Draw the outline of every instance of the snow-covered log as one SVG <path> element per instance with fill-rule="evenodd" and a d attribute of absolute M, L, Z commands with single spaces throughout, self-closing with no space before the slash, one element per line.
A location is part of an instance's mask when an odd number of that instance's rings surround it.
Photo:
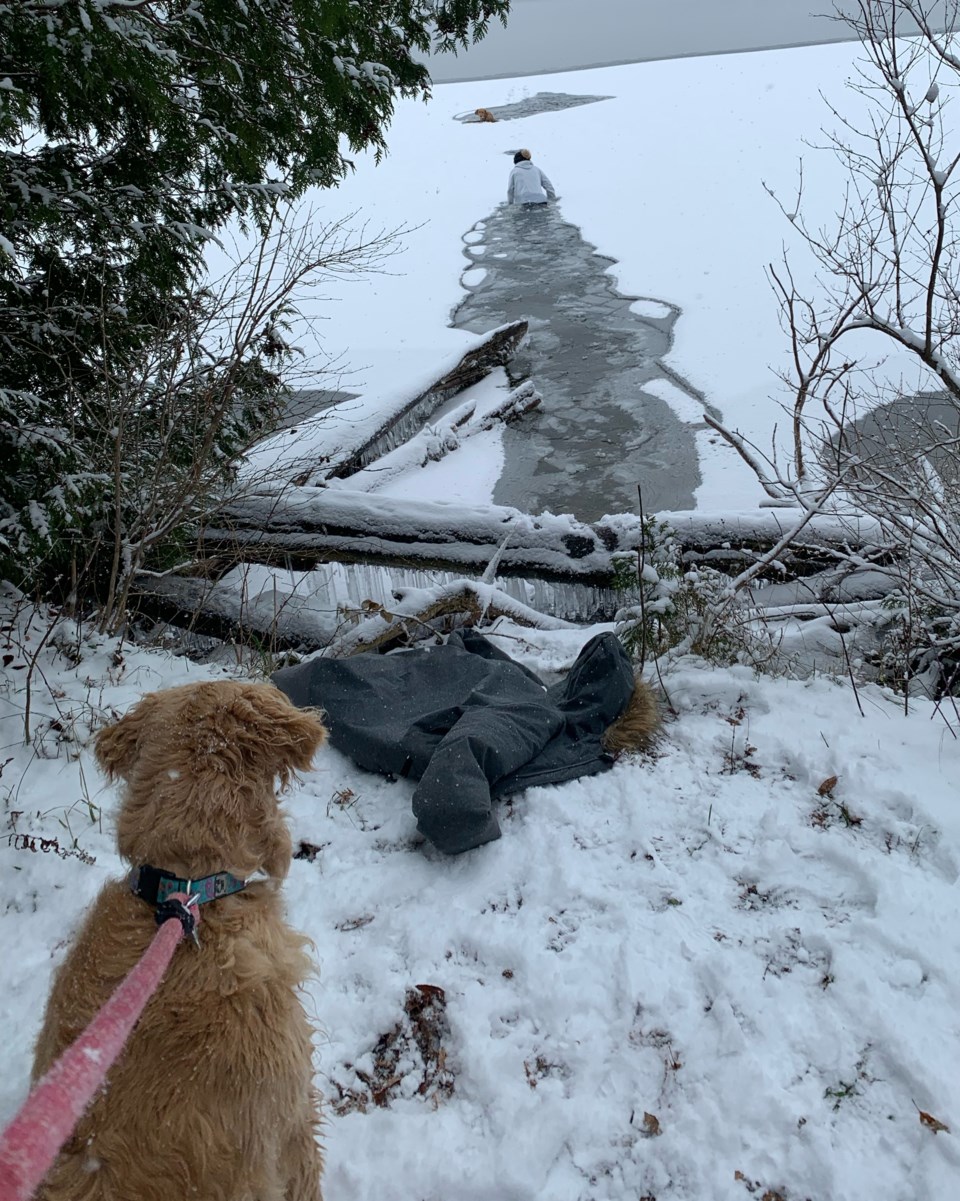
<path fill-rule="evenodd" d="M 672 530 L 682 550 L 684 562 L 691 566 L 701 564 L 723 570 L 738 569 L 767 552 L 800 522 L 805 513 L 799 508 L 772 507 L 752 511 L 706 514 L 682 511 L 656 514 Z M 775 569 L 769 574 L 809 575 L 836 563 L 838 556 L 857 550 L 866 558 L 885 553 L 885 540 L 878 522 L 853 514 L 824 514 L 813 517 L 797 532 L 779 560 L 784 570 Z"/>
<path fill-rule="evenodd" d="M 632 515 L 609 516 L 591 526 L 566 515 L 533 517 L 505 507 L 416 502 L 331 489 L 291 489 L 280 495 L 247 496 L 232 506 L 233 527 L 206 531 L 206 549 L 215 553 L 202 564 L 213 578 L 235 563 L 270 563 L 298 569 L 321 563 L 378 563 L 409 568 L 452 570 L 456 578 L 424 587 L 375 586 L 365 577 L 354 594 L 340 586 L 302 588 L 260 568 L 239 569 L 223 579 L 139 575 L 133 592 L 140 612 L 214 637 L 258 642 L 277 650 L 304 647 L 395 644 L 456 610 L 467 620 L 490 593 L 490 613 L 503 613 L 534 625 L 546 620 L 610 620 L 624 602 L 624 593 L 612 587 L 617 555 L 625 557 L 629 578 L 643 529 Z M 854 605 L 883 598 L 896 584 L 896 567 L 870 564 L 883 556 L 876 543 L 877 529 L 836 517 L 818 517 L 800 532 L 799 545 L 778 555 L 777 563 L 741 597 L 745 607 L 782 616 L 796 605 L 796 617 L 819 614 L 821 606 Z M 777 543 L 796 518 L 780 510 L 706 516 L 693 513 L 663 514 L 691 567 L 724 555 L 722 565 L 741 567 Z M 497 579 L 496 586 L 462 579 L 465 572 Z M 859 541 L 860 566 L 847 556 Z M 331 580 L 353 569 L 330 567 Z"/>
<path fill-rule="evenodd" d="M 481 573 L 499 552 L 498 574 L 603 583 L 612 574 L 611 552 L 619 546 L 617 533 L 601 525 L 594 527 L 566 515 L 530 516 L 512 508 L 494 505 L 473 507 L 440 501 L 415 501 L 336 488 L 291 488 L 277 494 L 245 494 L 221 509 L 222 524 L 202 531 L 204 553 L 241 561 L 277 563 L 303 570 L 325 560 L 410 565 Z"/>
<path fill-rule="evenodd" d="M 389 606 L 368 601 L 355 608 L 318 604 L 314 599 L 267 588 L 254 597 L 221 583 L 192 577 L 141 574 L 132 593 L 140 614 L 221 640 L 255 644 L 273 651 L 322 649 L 337 656 L 409 644 L 444 629 L 507 617 L 520 626 L 552 630 L 572 628 L 573 623 L 539 612 L 487 582 L 459 578 L 430 588 L 397 589 Z"/>
<path fill-rule="evenodd" d="M 498 574 L 587 583 L 602 587 L 611 585 L 618 555 L 637 554 L 644 530 L 635 514 L 612 515 L 590 525 L 567 515 L 529 515 L 505 506 L 472 506 L 436 501 L 416 501 L 359 492 L 344 485 L 334 488 L 289 488 L 279 492 L 245 493 L 222 507 L 218 523 L 203 530 L 203 552 L 235 561 L 263 562 L 305 570 L 322 561 L 365 562 L 481 572 L 499 552 Z M 688 511 L 658 515 L 673 530 L 685 563 L 737 569 L 750 564 L 776 544 L 803 514 L 782 508 L 711 516 Z M 819 516 L 811 520 L 764 574 L 769 578 L 816 573 L 853 549 L 867 557 L 882 553 L 878 526 L 853 517 Z"/>
<path fill-rule="evenodd" d="M 527 321 L 515 321 L 473 338 L 465 354 L 451 356 L 416 379 L 388 392 L 378 391 L 345 400 L 278 433 L 253 448 L 240 471 L 240 487 L 258 488 L 266 484 L 292 483 L 301 486 L 320 485 L 331 479 L 348 477 L 412 437 L 444 402 L 476 383 L 511 357 L 528 331 Z"/>
<path fill-rule="evenodd" d="M 334 609 L 318 609 L 302 598 L 269 592 L 255 598 L 246 598 L 236 590 L 207 579 L 171 575 L 157 577 L 145 573 L 136 577 L 131 593 L 131 603 L 142 616 L 171 624 L 194 633 L 230 642 L 246 643 L 253 642 L 272 651 L 305 648 L 315 649 L 327 645 L 334 636 L 342 619 Z"/>
<path fill-rule="evenodd" d="M 388 489 L 391 482 L 407 472 L 425 466 L 428 462 L 440 460 L 460 447 L 467 438 L 493 428 L 498 424 L 513 422 L 540 405 L 542 398 L 531 380 L 527 380 L 506 394 L 494 394 L 482 400 L 472 399 L 463 402 L 434 424 L 427 424 L 407 441 L 384 454 L 372 464 L 343 480 L 333 479 L 328 482 L 329 487 L 345 484 L 349 489 L 372 492 Z"/>

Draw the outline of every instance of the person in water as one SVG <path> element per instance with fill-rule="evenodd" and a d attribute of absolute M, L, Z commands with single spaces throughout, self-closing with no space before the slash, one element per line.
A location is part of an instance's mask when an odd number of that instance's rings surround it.
<path fill-rule="evenodd" d="M 556 192 L 551 182 L 542 170 L 532 163 L 529 149 L 520 149 L 514 156 L 514 165 L 510 175 L 508 187 L 508 203 L 514 205 L 544 205 L 550 200 L 556 200 Z"/>

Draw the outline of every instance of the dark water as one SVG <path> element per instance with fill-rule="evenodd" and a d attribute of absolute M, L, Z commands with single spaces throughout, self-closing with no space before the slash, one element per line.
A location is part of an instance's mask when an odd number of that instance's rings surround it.
<path fill-rule="evenodd" d="M 644 389 L 646 383 L 663 377 L 683 386 L 658 360 L 668 351 L 679 308 L 654 300 L 658 316 L 640 316 L 629 309 L 638 298 L 619 294 L 606 271 L 613 261 L 597 254 L 576 227 L 564 221 L 556 204 L 533 208 L 503 205 L 465 236 L 467 258 L 487 272 L 480 282 L 470 282 L 474 271 L 464 273 L 468 295 L 455 312 L 453 324 L 478 333 L 519 317 L 530 321 L 530 337 L 506 369 L 514 385 L 530 376 L 544 397 L 541 407 L 505 431 L 506 466 L 493 500 L 531 511 L 571 512 L 585 520 L 594 520 L 606 513 L 638 511 L 637 483 L 641 484 L 645 511 L 693 508 L 693 492 L 700 480 L 693 425 L 682 423 L 667 404 Z"/>
<path fill-rule="evenodd" d="M 917 488 L 922 496 L 929 487 L 922 461 L 926 460 L 953 494 L 960 486 L 960 405 L 944 393 L 923 393 L 889 402 L 851 423 L 844 435 L 844 452 L 857 458 L 857 472 L 860 477 L 879 486 L 886 477 L 898 481 L 905 494 Z M 832 442 L 831 459 L 836 453 L 836 440 Z"/>
<path fill-rule="evenodd" d="M 301 420 L 325 410 L 342 401 L 353 398 L 358 393 L 333 389 L 311 388 L 299 388 L 290 392 L 283 417 L 276 426 L 277 430 L 295 427 Z"/>

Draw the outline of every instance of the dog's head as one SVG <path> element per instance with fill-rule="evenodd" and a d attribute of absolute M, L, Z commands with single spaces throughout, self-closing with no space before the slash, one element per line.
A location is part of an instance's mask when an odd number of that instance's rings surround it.
<path fill-rule="evenodd" d="M 243 878 L 260 870 L 277 879 L 287 873 L 291 854 L 291 840 L 279 808 L 275 785 L 288 786 L 295 771 L 309 768 L 316 752 L 326 739 L 325 729 L 315 712 L 298 709 L 272 684 L 205 682 L 148 694 L 117 723 L 101 731 L 96 740 L 96 758 L 109 779 L 127 783 L 117 823 L 119 852 L 133 865 L 149 864 L 195 878 L 224 869 Z"/>

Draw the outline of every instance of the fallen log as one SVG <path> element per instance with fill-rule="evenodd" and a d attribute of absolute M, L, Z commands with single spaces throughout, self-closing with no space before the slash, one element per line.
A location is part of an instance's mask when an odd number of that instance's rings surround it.
<path fill-rule="evenodd" d="M 259 562 L 305 571 L 322 562 L 366 563 L 479 573 L 499 553 L 498 574 L 590 585 L 604 589 L 615 585 L 625 557 L 636 556 L 647 536 L 640 518 L 627 514 L 608 516 L 590 525 L 569 515 L 529 515 L 505 506 L 471 506 L 435 501 L 413 501 L 341 488 L 290 488 L 280 492 L 247 492 L 224 504 L 201 536 L 202 552 L 225 562 Z M 739 570 L 771 550 L 801 514 L 778 509 L 710 516 L 694 512 L 663 513 L 657 516 L 671 531 L 684 566 Z M 816 574 L 855 549 L 866 560 L 886 556 L 876 527 L 861 519 L 831 516 L 814 518 L 763 574 L 769 579 Z"/>
<path fill-rule="evenodd" d="M 311 651 L 325 648 L 330 655 L 345 656 L 369 650 L 387 651 L 460 626 L 506 617 L 520 626 L 548 629 L 572 628 L 572 623 L 539 612 L 489 584 L 461 578 L 429 589 L 398 589 L 390 606 L 368 601 L 355 608 L 330 605 L 320 608 L 309 598 L 269 591 L 256 598 L 243 597 L 234 589 L 192 577 L 139 574 L 130 595 L 139 615 L 222 641 L 254 645 L 271 653 L 288 650 Z"/>
<path fill-rule="evenodd" d="M 389 491 L 391 483 L 406 473 L 437 461 L 459 449 L 466 440 L 499 424 L 506 424 L 518 420 L 540 405 L 542 398 L 530 379 L 505 394 L 488 397 L 481 404 L 475 399 L 463 402 L 435 423 L 427 425 L 407 441 L 384 454 L 372 464 L 348 477 L 347 486 L 353 491 L 376 492 Z M 341 480 L 329 480 L 329 486 L 339 485 Z"/>
<path fill-rule="evenodd" d="M 803 513 L 799 508 L 772 507 L 750 511 L 707 514 L 695 511 L 664 512 L 653 516 L 669 528 L 678 545 L 683 562 L 689 566 L 704 564 L 724 570 L 729 566 L 738 571 L 772 549 L 787 532 L 800 523 Z M 839 558 L 859 549 L 866 558 L 886 554 L 882 532 L 877 522 L 852 514 L 822 514 L 813 518 L 796 535 L 781 557 L 786 573 L 774 569 L 769 575 L 771 579 L 783 574 L 810 575 L 836 564 Z"/>
<path fill-rule="evenodd" d="M 468 593 L 490 585 L 463 581 L 464 571 L 499 581 L 495 612 L 542 614 L 579 623 L 610 619 L 629 599 L 641 541 L 649 531 L 632 515 L 609 516 L 592 526 L 565 515 L 530 516 L 505 507 L 413 502 L 338 489 L 291 489 L 280 495 L 243 496 L 230 504 L 232 528 L 205 530 L 204 545 L 215 553 L 176 576 L 139 575 L 133 592 L 141 613 L 215 638 L 256 643 L 274 651 L 357 641 L 351 625 L 357 615 L 403 617 L 406 624 L 383 632 L 387 645 L 412 636 L 412 629 L 459 607 L 465 621 L 475 605 Z M 796 617 L 819 603 L 852 604 L 884 597 L 895 584 L 895 568 L 872 568 L 869 563 L 886 553 L 870 541 L 877 532 L 870 524 L 823 516 L 803 529 L 798 546 L 785 550 L 764 587 L 759 580 L 741 599 L 752 610 L 786 613 L 785 605 L 798 605 Z M 284 585 L 282 578 L 240 572 L 218 583 L 226 568 L 242 562 L 265 562 L 291 569 L 310 569 L 321 561 L 454 570 L 457 597 L 449 601 L 451 582 L 430 588 L 443 598 L 434 612 L 395 611 L 397 596 L 412 596 L 423 587 L 397 589 L 393 582 L 359 577 L 359 587 L 333 583 L 304 597 Z M 690 513 L 662 514 L 664 528 L 671 529 L 689 567 L 720 551 L 741 566 L 778 541 L 797 519 L 780 511 L 712 516 Z M 856 536 L 863 540 L 858 567 L 842 561 Z M 368 646 L 374 627 L 367 622 L 362 640 Z"/>
<path fill-rule="evenodd" d="M 341 620 L 335 610 L 319 610 L 305 603 L 292 603 L 289 596 L 270 597 L 267 604 L 257 598 L 250 601 L 208 579 L 180 576 L 156 576 L 142 573 L 135 577 L 130 596 L 131 605 L 141 617 L 172 625 L 195 634 L 231 643 L 255 645 L 271 653 L 305 648 L 314 649 L 327 645 Z"/>
<path fill-rule="evenodd" d="M 369 394 L 350 398 L 273 435 L 250 450 L 240 472 L 240 486 L 256 489 L 268 484 L 292 483 L 298 486 L 319 486 L 331 479 L 347 478 L 414 435 L 441 405 L 509 360 L 528 331 L 527 321 L 515 321 L 481 335 L 463 355 L 443 365 L 438 376 L 427 376 L 404 390 Z"/>
<path fill-rule="evenodd" d="M 568 516 L 544 515 L 533 517 L 503 506 L 472 507 L 437 501 L 415 501 L 342 489 L 290 488 L 279 494 L 243 494 L 220 509 L 220 524 L 207 526 L 201 533 L 202 552 L 225 560 L 259 562 L 305 570 L 323 561 L 360 562 L 482 573 L 500 551 L 499 574 L 594 583 L 612 578 L 611 551 L 617 547 L 617 535 L 599 526 L 595 528 Z"/>

